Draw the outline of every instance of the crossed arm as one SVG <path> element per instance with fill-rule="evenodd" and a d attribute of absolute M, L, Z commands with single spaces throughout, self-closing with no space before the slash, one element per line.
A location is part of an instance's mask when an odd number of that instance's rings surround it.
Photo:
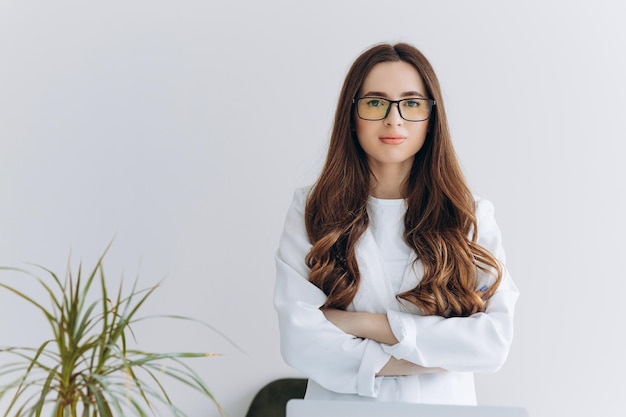
<path fill-rule="evenodd" d="M 389 345 L 393 345 L 399 342 L 392 331 L 387 318 L 385 314 L 381 314 L 361 312 L 352 312 L 335 309 L 321 309 L 325 316 L 331 323 L 346 333 L 358 337 L 372 340 Z M 441 368 L 428 368 L 403 360 L 398 359 L 391 357 L 384 367 L 376 374 L 379 376 L 388 376 L 411 375 L 446 371 Z"/>

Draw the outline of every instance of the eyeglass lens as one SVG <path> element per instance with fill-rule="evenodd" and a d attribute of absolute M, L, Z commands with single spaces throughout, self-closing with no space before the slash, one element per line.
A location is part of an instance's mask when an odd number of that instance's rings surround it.
<path fill-rule="evenodd" d="M 411 121 L 419 121 L 428 119 L 430 113 L 431 105 L 428 99 L 411 98 L 398 101 L 398 109 L 402 118 Z M 366 97 L 358 100 L 358 104 L 357 109 L 359 117 L 369 120 L 382 120 L 387 116 L 391 102 L 388 100 L 380 98 L 370 98 Z"/>

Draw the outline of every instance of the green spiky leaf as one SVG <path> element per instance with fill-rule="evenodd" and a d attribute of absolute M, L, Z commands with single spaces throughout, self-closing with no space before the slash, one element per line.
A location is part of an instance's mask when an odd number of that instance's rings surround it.
<path fill-rule="evenodd" d="M 159 284 L 139 290 L 137 277 L 128 292 L 124 292 L 122 279 L 116 292 L 111 293 L 107 287 L 103 263 L 109 245 L 88 275 L 83 274 L 82 264 L 74 274 L 68 264 L 68 270 L 63 281 L 56 273 L 42 266 L 34 265 L 47 279 L 24 269 L 0 266 L 0 272 L 18 272 L 36 280 L 49 298 L 43 302 L 7 283 L 0 281 L 0 288 L 24 300 L 43 315 L 52 333 L 37 347 L 0 347 L 0 355 L 13 357 L 14 361 L 0 361 L 0 377 L 8 381 L 0 386 L 0 399 L 9 398 L 5 417 L 34 417 L 51 410 L 54 417 L 95 416 L 152 416 L 155 405 L 164 406 L 175 416 L 185 416 L 184 412 L 176 406 L 162 383 L 162 379 L 170 379 L 202 394 L 222 413 L 221 407 L 203 380 L 184 360 L 210 356 L 214 354 L 191 352 L 152 353 L 127 348 L 128 336 L 134 338 L 130 325 L 148 319 L 166 318 L 196 321 L 187 317 L 172 315 L 166 316 L 136 317 L 141 308 L 157 289 Z M 205 323 L 199 322 L 226 338 L 223 334 Z"/>

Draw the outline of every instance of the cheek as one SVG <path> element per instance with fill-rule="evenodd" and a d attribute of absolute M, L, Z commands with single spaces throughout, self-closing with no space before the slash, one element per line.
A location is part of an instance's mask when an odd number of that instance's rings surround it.
<path fill-rule="evenodd" d="M 424 142 L 427 135 L 429 130 L 429 126 L 428 122 L 418 122 L 412 127 L 411 132 L 412 136 L 413 136 L 420 141 Z"/>
<path fill-rule="evenodd" d="M 357 136 L 360 142 L 363 140 L 368 136 L 372 134 L 371 132 L 374 131 L 373 127 L 371 122 L 364 121 L 362 120 L 357 118 L 354 123 L 355 129 L 355 133 Z"/>
<path fill-rule="evenodd" d="M 428 126 L 429 125 L 425 124 L 420 126 L 415 126 L 409 133 L 413 139 L 412 144 L 413 142 L 413 151 L 416 153 L 420 151 L 423 147 L 426 141 L 426 138 L 428 134 Z"/>

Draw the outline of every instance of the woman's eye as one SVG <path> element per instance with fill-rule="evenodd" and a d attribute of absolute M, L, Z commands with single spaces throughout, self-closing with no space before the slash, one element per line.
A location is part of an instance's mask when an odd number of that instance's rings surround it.
<path fill-rule="evenodd" d="M 411 107 L 413 108 L 421 106 L 421 101 L 419 100 L 406 100 L 405 99 L 404 104 L 406 107 Z"/>
<path fill-rule="evenodd" d="M 383 105 L 383 103 L 381 100 L 373 99 L 367 101 L 367 105 L 370 107 L 379 107 Z"/>

